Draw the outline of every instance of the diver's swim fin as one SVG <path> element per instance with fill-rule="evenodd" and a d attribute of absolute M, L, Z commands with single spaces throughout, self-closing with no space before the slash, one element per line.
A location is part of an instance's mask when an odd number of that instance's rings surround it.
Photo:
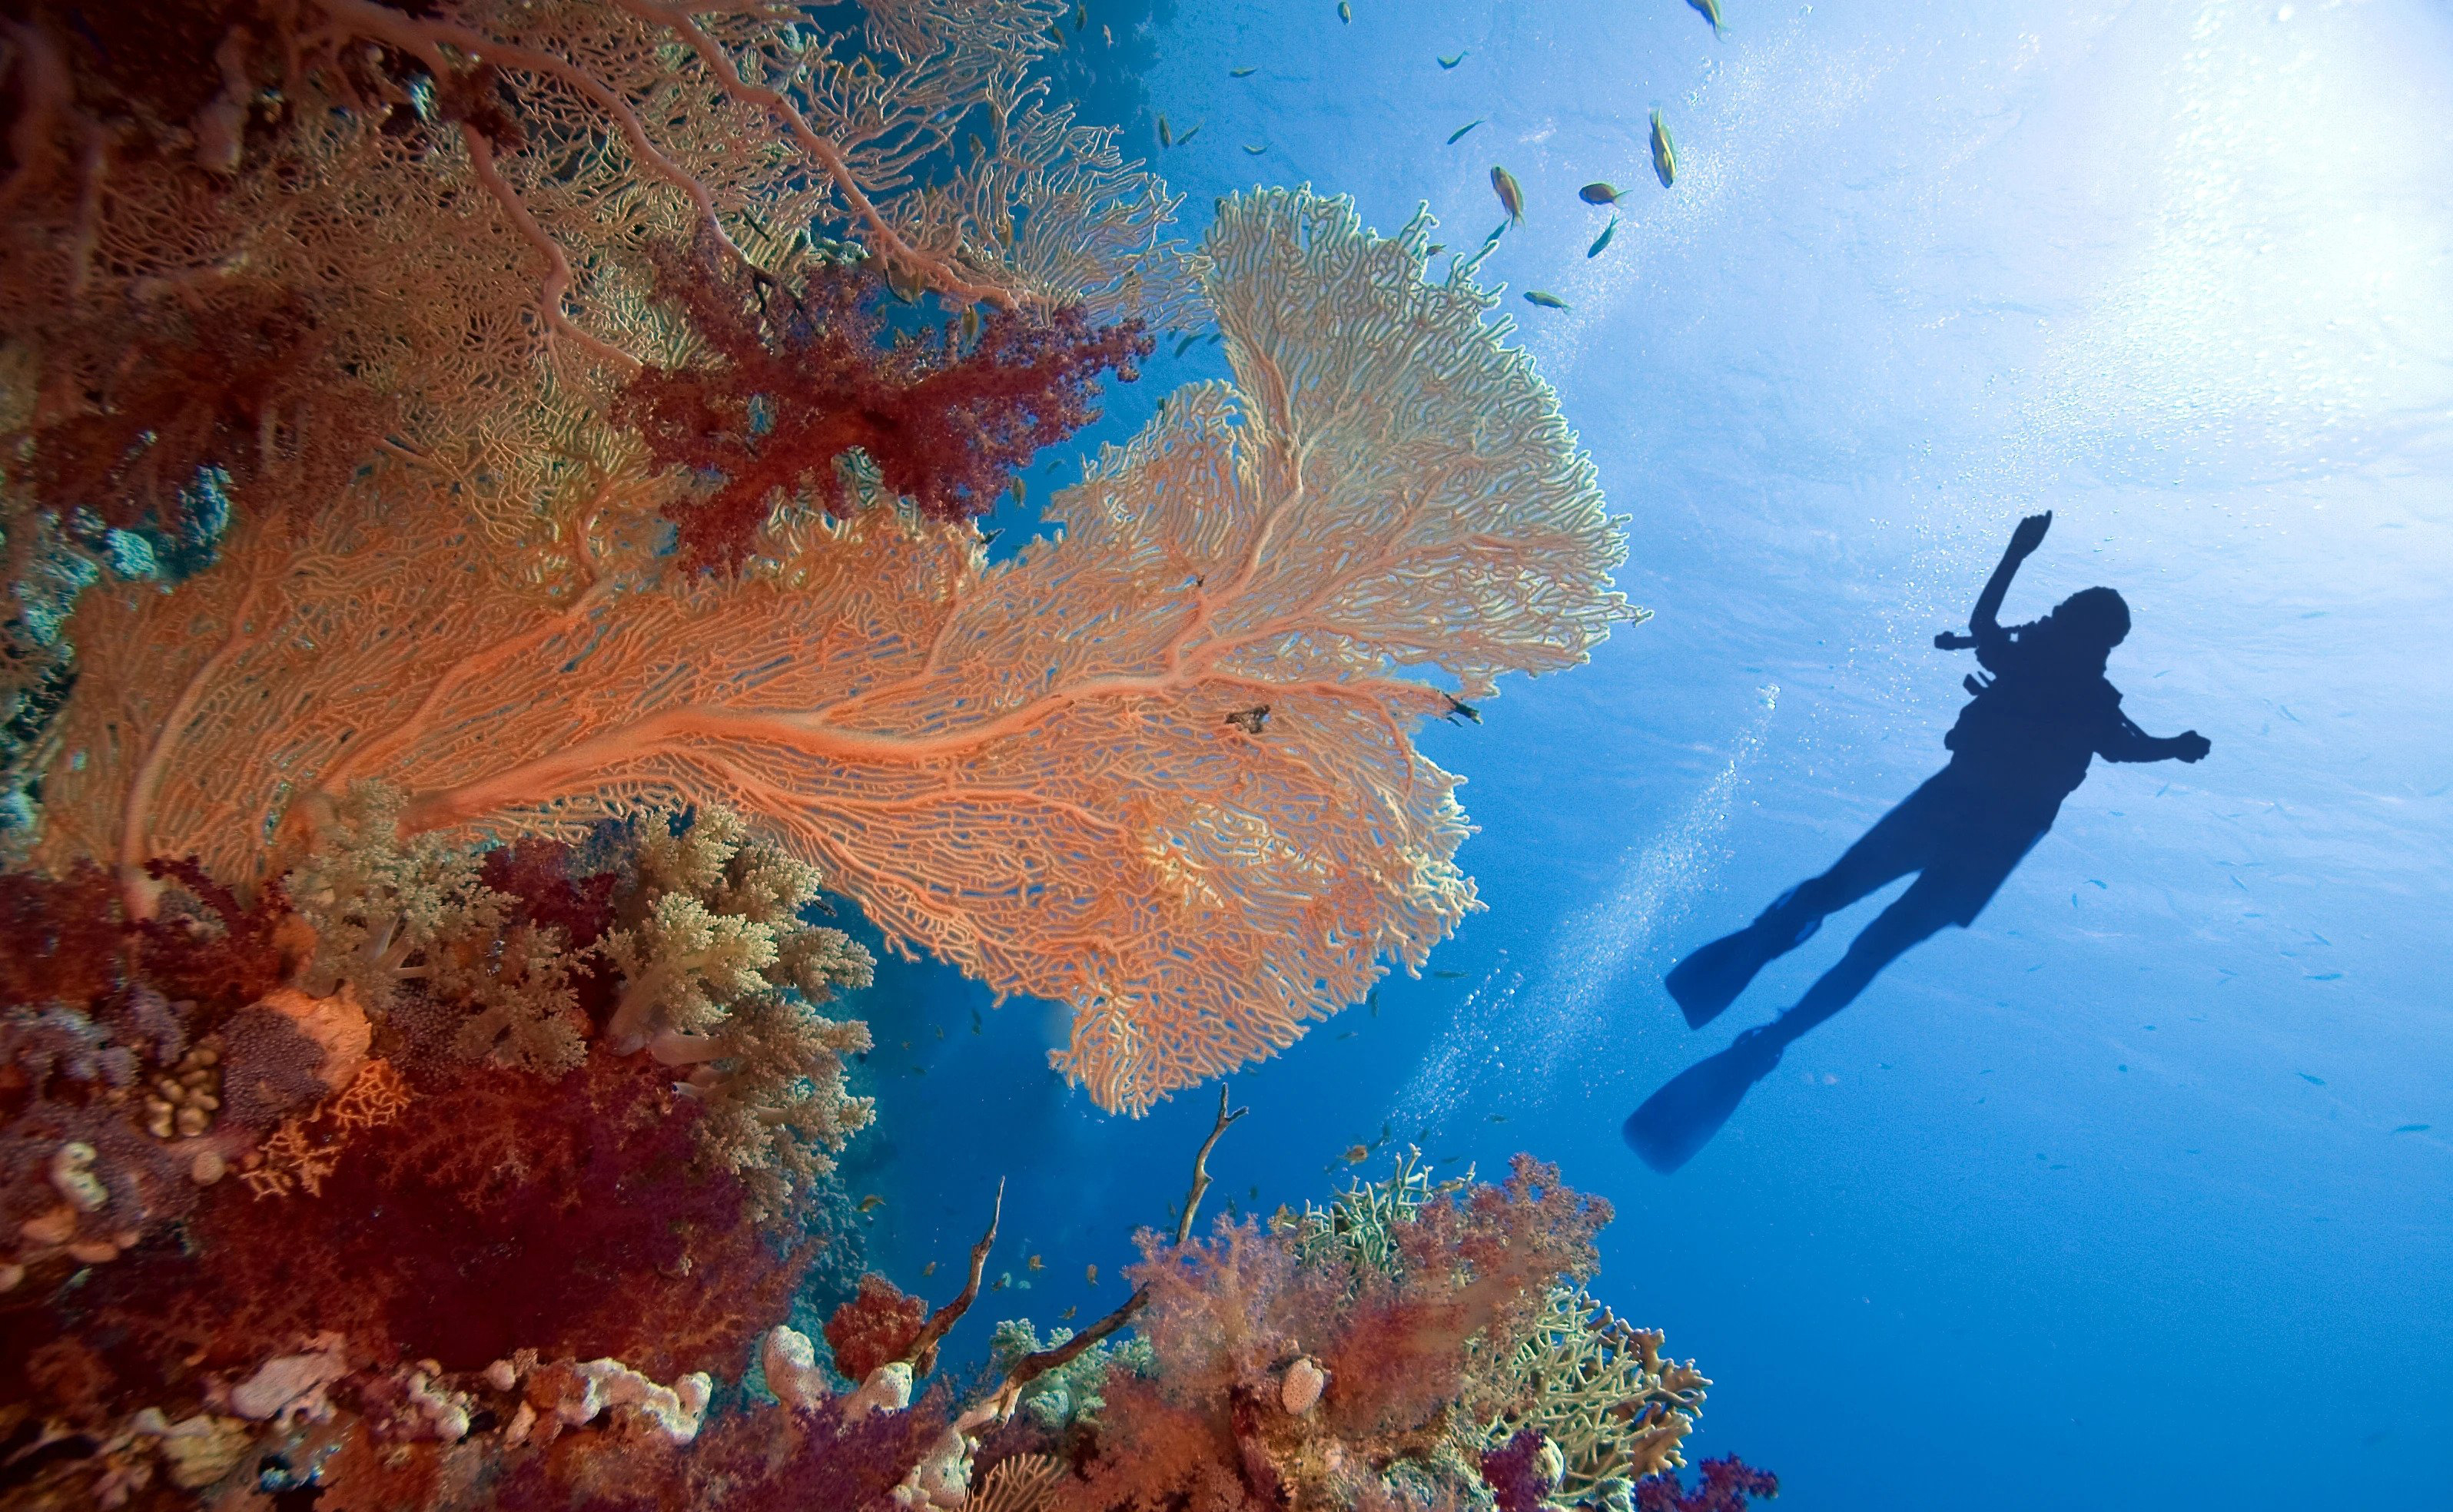
<path fill-rule="evenodd" d="M 1746 1030 L 1727 1048 L 1693 1065 L 1662 1087 L 1625 1121 L 1622 1133 L 1628 1145 L 1654 1170 L 1666 1175 L 1679 1169 L 1703 1148 L 1726 1122 L 1752 1084 L 1778 1065 L 1783 1046 L 1762 1028 Z"/>
<path fill-rule="evenodd" d="M 1776 917 L 1794 893 L 1793 888 L 1748 926 L 1701 947 L 1673 967 L 1665 978 L 1665 985 L 1692 1028 L 1702 1028 L 1725 1010 L 1765 965 L 1811 937 L 1822 922 L 1817 918 L 1797 928 L 1784 930 Z"/>

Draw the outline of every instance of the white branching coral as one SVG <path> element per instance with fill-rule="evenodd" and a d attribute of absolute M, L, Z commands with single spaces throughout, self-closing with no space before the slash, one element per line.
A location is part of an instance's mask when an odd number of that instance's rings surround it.
<path fill-rule="evenodd" d="M 1096 1417 L 1105 1403 L 1101 1389 L 1112 1370 L 1147 1376 L 1157 1372 L 1155 1352 L 1147 1340 L 1137 1337 L 1119 1343 L 1101 1341 L 1065 1364 L 1032 1377 L 1019 1391 L 1015 1405 L 1044 1428 L 1056 1433 Z M 1028 1318 L 998 1322 L 989 1345 L 991 1365 L 997 1371 L 1009 1372 L 1027 1357 L 1060 1346 L 1073 1338 L 1073 1330 L 1054 1327 L 1043 1342 Z"/>
<path fill-rule="evenodd" d="M 329 997 L 346 984 L 372 1013 L 387 1010 L 405 982 L 435 979 L 451 969 L 446 959 L 453 948 L 498 933 L 509 918 L 515 901 L 482 885 L 476 857 L 466 846 L 433 835 L 402 840 L 397 824 L 404 798 L 398 791 L 375 781 L 353 785 L 319 828 L 313 849 L 283 881 L 290 905 L 315 931 L 315 952 L 298 985 L 314 997 Z"/>
<path fill-rule="evenodd" d="M 1563 1468 L 1556 1499 L 1562 1504 L 1631 1505 L 1633 1482 L 1685 1464 L 1680 1445 L 1692 1428 L 1711 1383 L 1690 1362 L 1679 1363 L 1661 1357 L 1662 1332 L 1630 1326 L 1576 1284 L 1552 1287 L 1537 1326 L 1506 1362 L 1504 1377 L 1524 1403 L 1490 1421 L 1483 1436 L 1486 1446 L 1497 1449 L 1527 1426 L 1541 1432 L 1560 1449 Z"/>
<path fill-rule="evenodd" d="M 685 1057 L 699 1058 L 686 1087 L 707 1105 L 701 1138 L 714 1159 L 743 1177 L 760 1212 L 781 1212 L 791 1195 L 835 1169 L 834 1154 L 873 1119 L 874 1099 L 848 1096 L 845 1083 L 845 1061 L 872 1047 L 866 1023 L 825 1019 L 801 1001 L 767 996 L 749 1000 L 735 1009 L 719 1036 L 661 1038 L 654 1047 L 660 1059 L 682 1064 Z"/>

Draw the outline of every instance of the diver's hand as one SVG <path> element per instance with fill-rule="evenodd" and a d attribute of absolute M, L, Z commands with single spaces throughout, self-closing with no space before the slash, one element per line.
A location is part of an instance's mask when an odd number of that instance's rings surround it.
<path fill-rule="evenodd" d="M 2170 743 L 2174 758 L 2184 763 L 2194 764 L 2204 759 L 2210 752 L 2211 743 L 2193 729 L 2172 738 Z"/>
<path fill-rule="evenodd" d="M 2016 527 L 2007 549 L 2007 555 L 2023 558 L 2032 554 L 2042 544 L 2052 521 L 2052 512 L 2047 512 L 2024 517 Z"/>

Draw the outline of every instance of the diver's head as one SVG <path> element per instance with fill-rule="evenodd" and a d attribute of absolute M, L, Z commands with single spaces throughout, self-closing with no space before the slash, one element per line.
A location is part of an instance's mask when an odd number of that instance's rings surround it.
<path fill-rule="evenodd" d="M 2053 609 L 2047 619 L 2058 636 L 2066 636 L 2071 645 L 2106 654 L 2124 640 L 2132 623 L 2123 596 L 2109 587 L 2094 587 L 2071 595 Z"/>

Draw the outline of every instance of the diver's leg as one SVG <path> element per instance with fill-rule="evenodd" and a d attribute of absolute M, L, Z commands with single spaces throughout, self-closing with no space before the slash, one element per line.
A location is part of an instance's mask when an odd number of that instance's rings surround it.
<path fill-rule="evenodd" d="M 1946 925 L 1963 923 L 1969 914 L 1964 879 L 1956 868 L 1930 868 L 1859 934 L 1840 962 L 1825 972 L 1795 1005 L 1757 1032 L 1773 1053 L 1844 1009 L 1890 963 Z"/>
<path fill-rule="evenodd" d="M 1778 899 L 1756 922 L 1795 925 L 1798 931 L 1784 950 L 1809 939 L 1824 918 L 1847 907 L 1909 872 L 1920 870 L 1944 848 L 1955 826 L 1957 806 L 1940 776 L 1928 781 L 1882 818 L 1826 871 L 1801 884 Z"/>
<path fill-rule="evenodd" d="M 1665 977 L 1665 985 L 1693 1027 L 1701 1027 L 1725 1009 L 1766 964 L 1810 939 L 1827 914 L 1845 907 L 1906 873 L 1924 866 L 1935 853 L 1947 830 L 1947 794 L 1937 788 L 1938 778 L 1926 783 L 1880 820 L 1825 872 L 1785 892 L 1745 927 L 1698 949 L 1681 962 Z"/>

